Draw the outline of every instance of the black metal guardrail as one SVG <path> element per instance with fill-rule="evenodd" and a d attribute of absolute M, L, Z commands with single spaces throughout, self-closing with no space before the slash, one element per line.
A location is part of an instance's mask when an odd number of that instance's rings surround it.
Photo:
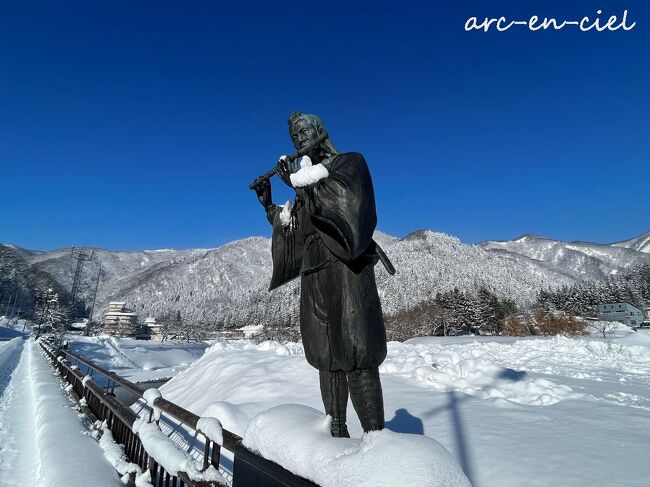
<path fill-rule="evenodd" d="M 54 349 L 42 339 L 39 344 L 46 355 L 62 377 L 71 384 L 76 395 L 80 398 L 85 398 L 86 405 L 81 407 L 91 420 L 105 421 L 116 442 L 124 447 L 124 452 L 130 462 L 137 464 L 144 471 L 149 469 L 152 484 L 157 487 L 182 487 L 186 486 L 205 487 L 219 485 L 212 482 L 192 481 L 186 472 L 178 472 L 175 476 L 169 473 L 148 454 L 137 434 L 133 432 L 134 422 L 140 418 L 131 408 L 117 400 L 112 393 L 116 384 L 142 399 L 146 391 L 135 384 L 77 354 L 63 348 Z M 241 444 L 242 438 L 224 428 L 222 447 L 234 454 L 233 479 L 233 487 L 265 486 L 274 487 L 288 486 L 317 487 L 315 484 L 294 474 L 248 450 Z M 161 397 L 157 397 L 149 406 L 151 422 L 153 410 L 152 406 L 184 425 L 203 435 L 204 441 L 202 472 L 211 465 L 218 470 L 220 465 L 221 453 L 221 446 L 197 428 L 199 416 Z M 108 379 L 105 389 L 92 379 L 93 370 Z M 84 375 L 79 367 L 82 364 L 86 366 L 88 374 Z M 85 375 L 92 377 L 84 381 Z M 72 361 L 80 365 L 75 366 Z"/>

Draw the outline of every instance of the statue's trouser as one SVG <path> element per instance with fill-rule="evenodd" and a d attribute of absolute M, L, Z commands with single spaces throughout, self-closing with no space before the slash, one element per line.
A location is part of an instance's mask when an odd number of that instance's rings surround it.
<path fill-rule="evenodd" d="M 384 428 L 384 415 L 382 391 L 378 367 L 365 369 L 355 370 L 346 373 L 341 370 L 332 372 L 328 371 L 320 371 L 320 379 L 321 393 L 326 412 L 332 417 L 332 437 L 349 437 L 346 422 L 346 414 L 348 395 L 348 390 L 355 410 L 358 416 L 364 431 L 379 430 Z"/>

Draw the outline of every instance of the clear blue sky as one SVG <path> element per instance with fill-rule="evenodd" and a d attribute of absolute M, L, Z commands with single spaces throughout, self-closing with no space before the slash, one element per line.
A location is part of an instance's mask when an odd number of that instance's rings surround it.
<path fill-rule="evenodd" d="M 321 115 L 339 151 L 362 151 L 370 165 L 376 188 L 380 230 L 399 237 L 422 227 L 455 235 L 465 242 L 512 238 L 528 232 L 563 239 L 609 242 L 632 237 L 650 229 L 650 6 L 647 1 L 489 1 L 357 2 L 243 3 L 208 1 L 27 1 L 2 3 L 0 15 L 0 241 L 40 250 L 85 243 L 112 249 L 214 247 L 239 238 L 271 232 L 248 182 L 272 167 L 279 155 L 292 151 L 285 119 L 295 110 Z M 594 14 L 599 7 L 607 14 L 621 14 L 626 7 L 637 26 L 629 32 L 530 31 L 522 26 L 503 33 L 464 32 L 464 23 L 469 16 L 527 19 L 533 14 L 571 19 Z M 274 178 L 275 201 L 286 201 L 290 191 Z"/>

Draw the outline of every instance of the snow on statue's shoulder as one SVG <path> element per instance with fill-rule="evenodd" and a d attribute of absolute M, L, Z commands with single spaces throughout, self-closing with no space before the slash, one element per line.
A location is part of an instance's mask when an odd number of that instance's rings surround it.
<path fill-rule="evenodd" d="M 471 485 L 461 468 L 445 448 L 434 440 L 425 436 L 397 433 L 386 429 L 365 434 L 360 438 L 332 438 L 330 434 L 331 418 L 312 408 L 301 405 L 289 404 L 274 407 L 259 414 L 250 421 L 243 438 L 243 445 L 296 474 L 313 481 L 323 487 L 334 486 L 355 486 L 408 485 L 458 487 Z"/>
<path fill-rule="evenodd" d="M 313 165 L 311 160 L 307 155 L 300 158 L 300 168 L 297 172 L 290 174 L 290 179 L 293 186 L 298 188 L 308 186 L 315 183 L 321 179 L 328 177 L 329 173 L 326 167 L 322 164 Z"/>

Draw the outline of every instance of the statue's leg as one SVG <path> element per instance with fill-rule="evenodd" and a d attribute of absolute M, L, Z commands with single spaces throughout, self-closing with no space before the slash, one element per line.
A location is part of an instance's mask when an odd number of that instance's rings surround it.
<path fill-rule="evenodd" d="M 351 399 L 364 431 L 379 430 L 384 429 L 384 412 L 382 391 L 378 367 L 365 369 L 353 370 L 347 373 Z"/>
<path fill-rule="evenodd" d="M 340 370 L 332 372 L 319 370 L 321 394 L 326 413 L 332 417 L 331 433 L 333 437 L 350 437 L 346 425 L 346 413 L 348 398 L 348 385 L 345 372 Z"/>

